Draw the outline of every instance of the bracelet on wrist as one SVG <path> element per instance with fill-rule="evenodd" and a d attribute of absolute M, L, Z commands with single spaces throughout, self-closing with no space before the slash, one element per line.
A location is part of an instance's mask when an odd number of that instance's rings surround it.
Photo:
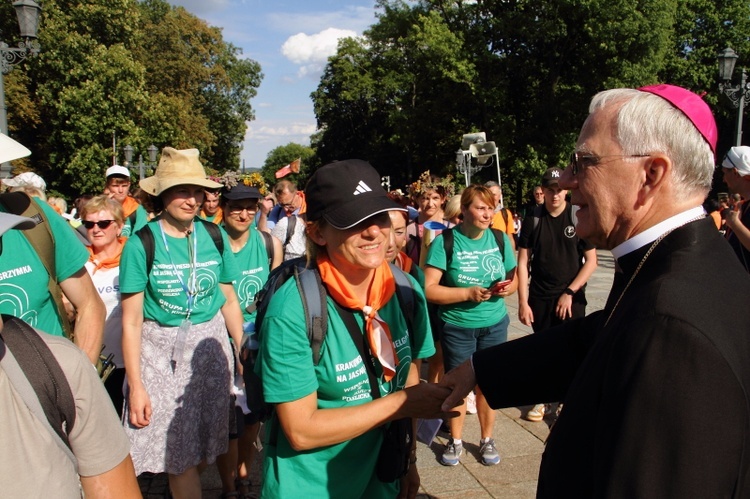
<path fill-rule="evenodd" d="M 570 287 L 564 289 L 563 294 L 569 295 L 570 296 L 574 296 L 575 294 L 575 290 L 574 292 Z"/>

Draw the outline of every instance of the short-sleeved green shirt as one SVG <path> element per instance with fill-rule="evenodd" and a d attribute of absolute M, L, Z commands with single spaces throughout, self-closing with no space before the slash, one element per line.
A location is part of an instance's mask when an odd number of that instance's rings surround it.
<path fill-rule="evenodd" d="M 196 219 L 194 232 L 189 238 L 175 238 L 165 234 L 170 252 L 166 251 L 158 221 L 149 222 L 146 226 L 154 235 L 155 250 L 153 267 L 148 274 L 146 267 L 146 256 L 140 237 L 129 238 L 123 250 L 120 267 L 120 293 L 131 293 L 144 292 L 144 318 L 158 322 L 162 326 L 179 326 L 188 313 L 188 296 L 175 272 L 175 268 L 185 286 L 189 286 L 192 265 L 188 253 L 188 243 L 192 250 L 194 238 L 197 238 L 196 275 L 196 295 L 190 319 L 193 324 L 204 323 L 213 318 L 226 301 L 219 287 L 219 283 L 231 283 L 238 277 L 238 271 L 225 231 L 221 231 L 225 252 L 221 255 L 202 222 Z"/>
<path fill-rule="evenodd" d="M 0 313 L 7 314 L 20 318 L 32 326 L 49 334 L 59 336 L 64 335 L 56 305 L 48 288 L 49 276 L 43 263 L 21 230 L 9 230 L 2 235 L 2 252 L 0 256 Z M 69 224 L 46 203 L 35 198 L 36 202 L 47 217 L 51 231 L 54 235 L 55 270 L 58 282 L 64 281 L 83 268 L 89 256 L 88 250 L 80 241 Z M 0 211 L 6 211 L 1 206 Z"/>
<path fill-rule="evenodd" d="M 360 405 L 372 401 L 370 385 L 362 358 L 329 296 L 327 308 L 329 319 L 326 337 L 320 350 L 321 360 L 316 367 L 313 362 L 310 344 L 307 336 L 302 301 L 294 279 L 289 279 L 275 294 L 268 308 L 260 330 L 261 344 L 260 369 L 266 400 L 271 403 L 290 402 L 316 392 L 320 409 Z M 303 452 L 293 450 L 279 425 L 268 425 L 273 430 L 278 428 L 275 445 L 266 445 L 265 450 L 263 497 L 341 497 L 394 498 L 398 491 L 398 483 L 382 483 L 375 476 L 375 465 L 383 434 L 382 428 L 377 428 L 346 442 Z M 409 332 L 397 298 L 395 294 L 379 312 L 390 328 L 399 361 L 395 378 L 390 382 L 383 381 L 381 366 L 375 361 L 382 396 L 402 389 L 406 382 L 412 359 L 431 357 L 435 351 L 429 327 L 425 298 L 418 284 L 409 275 L 415 295 L 413 330 Z M 363 326 L 362 313 L 354 313 L 358 325 Z"/>
<path fill-rule="evenodd" d="M 241 276 L 233 283 L 243 314 L 244 322 L 254 321 L 255 312 L 249 313 L 246 308 L 253 303 L 256 295 L 267 281 L 270 271 L 268 263 L 268 256 L 264 239 L 256 229 L 251 229 L 248 240 L 244 247 L 234 255 Z"/>
<path fill-rule="evenodd" d="M 462 233 L 460 228 L 453 229 L 454 239 L 453 257 L 450 268 L 446 269 L 447 261 L 443 244 L 443 234 L 439 235 L 430 246 L 425 264 L 444 271 L 444 285 L 451 287 L 464 287 L 481 286 L 487 288 L 495 280 L 504 278 L 508 272 L 516 267 L 516 259 L 507 235 L 503 233 L 505 254 L 501 255 L 495 237 L 488 228 L 480 239 L 474 240 L 467 237 Z M 497 323 L 508 314 L 503 297 L 494 296 L 487 301 L 479 303 L 469 301 L 439 306 L 438 311 L 440 317 L 443 321 L 459 327 L 472 328 L 488 327 Z"/>

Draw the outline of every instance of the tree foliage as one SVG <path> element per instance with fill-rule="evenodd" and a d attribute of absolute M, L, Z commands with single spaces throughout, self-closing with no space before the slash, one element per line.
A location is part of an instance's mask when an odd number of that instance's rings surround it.
<path fill-rule="evenodd" d="M 729 111 L 717 100 L 716 55 L 729 43 L 738 53 L 750 55 L 747 33 L 750 20 L 750 3 L 738 0 L 427 0 L 418 1 L 378 0 L 378 21 L 359 39 L 341 41 L 337 54 L 330 58 L 318 88 L 312 95 L 320 132 L 313 140 L 322 163 L 341 156 L 358 156 L 369 160 L 381 171 L 402 184 L 414 180 L 421 171 L 455 174 L 455 154 L 463 134 L 482 130 L 498 145 L 505 198 L 518 204 L 548 166 L 564 166 L 587 112 L 589 98 L 602 89 L 667 82 L 714 94 L 706 98 L 713 105 L 720 123 Z M 473 179 L 491 179 L 496 168 L 488 167 Z M 731 135 L 731 127 L 721 127 L 722 134 Z"/>
<path fill-rule="evenodd" d="M 119 149 L 128 144 L 145 157 L 148 145 L 199 148 L 204 165 L 221 169 L 237 169 L 247 122 L 255 117 L 250 102 L 255 95 L 262 77 L 260 66 L 254 61 L 242 58 L 239 49 L 223 41 L 220 29 L 208 25 L 182 8 L 171 7 L 165 0 L 87 0 L 83 2 L 65 2 L 45 0 L 40 21 L 39 38 L 42 49 L 39 56 L 25 62 L 6 78 L 10 90 L 7 94 L 9 127 L 12 134 L 34 152 L 26 166 L 41 174 L 51 187 L 69 196 L 103 190 L 104 170 L 112 164 L 113 133 L 117 138 Z M 7 20 L 15 21 L 11 5 L 3 5 L 0 10 L 6 18 L 0 25 L 3 33 L 16 33 L 18 28 Z M 121 164 L 124 160 L 121 152 L 117 159 Z"/>

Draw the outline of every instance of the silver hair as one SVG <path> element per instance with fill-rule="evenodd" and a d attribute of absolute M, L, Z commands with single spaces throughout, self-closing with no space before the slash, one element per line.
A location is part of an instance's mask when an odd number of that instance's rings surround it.
<path fill-rule="evenodd" d="M 714 170 L 714 155 L 708 143 L 684 113 L 662 98 L 653 94 L 633 89 L 613 89 L 598 93 L 592 100 L 589 109 L 590 114 L 611 104 L 620 104 L 616 120 L 618 141 L 624 155 L 636 155 L 660 152 L 668 155 L 674 164 L 673 180 L 677 195 L 680 200 L 699 194 L 706 195 L 711 188 Z"/>

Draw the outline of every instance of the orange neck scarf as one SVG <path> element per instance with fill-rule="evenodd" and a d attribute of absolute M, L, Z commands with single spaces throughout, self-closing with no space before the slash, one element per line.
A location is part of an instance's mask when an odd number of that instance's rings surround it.
<path fill-rule="evenodd" d="M 396 256 L 394 263 L 396 265 L 402 270 L 406 273 L 409 273 L 413 265 L 413 260 L 405 253 L 401 250 Z"/>
<path fill-rule="evenodd" d="M 213 218 L 212 223 L 219 225 L 223 220 L 223 212 L 221 208 L 217 208 L 217 212 L 215 213 L 215 217 Z M 205 220 L 207 220 L 208 216 L 202 208 L 201 210 L 200 217 L 204 219 Z"/>
<path fill-rule="evenodd" d="M 390 330 L 387 324 L 378 314 L 378 310 L 389 301 L 395 292 L 395 282 L 387 262 L 383 261 L 380 267 L 375 270 L 372 282 L 368 290 L 367 303 L 363 303 L 354 293 L 346 279 L 333 265 L 327 255 L 322 254 L 316 259 L 322 281 L 326 286 L 331 297 L 343 307 L 363 311 L 365 318 L 365 330 L 370 350 L 379 361 L 382 366 L 385 380 L 389 381 L 393 378 L 398 361 Z"/>
<path fill-rule="evenodd" d="M 133 197 L 129 196 L 125 198 L 122 204 L 123 212 L 123 216 L 126 218 L 130 216 L 134 212 L 135 212 L 140 205 Z"/>
<path fill-rule="evenodd" d="M 90 254 L 89 259 L 90 262 L 94 263 L 95 267 L 92 273 L 96 273 L 99 269 L 109 269 L 119 267 L 123 247 L 126 240 L 124 237 L 119 237 L 117 241 L 119 245 L 119 250 L 114 257 L 105 259 L 98 259 L 94 253 L 92 246 L 86 246 Z"/>

